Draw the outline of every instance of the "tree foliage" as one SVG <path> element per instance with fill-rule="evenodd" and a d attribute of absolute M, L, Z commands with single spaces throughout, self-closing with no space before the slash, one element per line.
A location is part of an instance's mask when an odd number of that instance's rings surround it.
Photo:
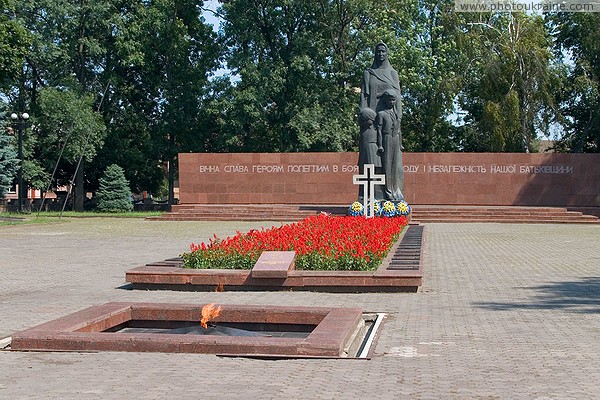
<path fill-rule="evenodd" d="M 209 111 L 214 115 L 218 113 L 217 108 L 226 104 L 224 117 L 217 121 L 223 125 L 226 140 L 241 151 L 339 151 L 354 147 L 356 132 L 355 115 L 358 96 L 353 88 L 360 87 L 360 69 L 357 63 L 365 48 L 373 44 L 368 34 L 372 29 L 373 15 L 377 15 L 375 3 L 367 1 L 337 1 L 313 0 L 301 2 L 258 0 L 224 2 L 221 12 L 224 19 L 223 36 L 225 45 L 229 49 L 226 60 L 231 71 L 240 78 L 234 89 L 218 86 Z"/>
<path fill-rule="evenodd" d="M 93 109 L 93 98 L 89 95 L 80 95 L 69 90 L 60 90 L 48 87 L 41 90 L 39 96 L 39 108 L 37 129 L 40 133 L 38 137 L 41 159 L 47 162 L 46 169 L 50 169 L 60 154 L 64 163 L 76 164 L 82 156 L 89 160 L 93 159 L 98 148 L 102 146 L 106 127 L 100 114 Z"/>
<path fill-rule="evenodd" d="M 117 153 L 111 148 L 103 148 L 95 165 L 95 174 L 107 163 L 118 163 L 124 166 L 135 190 L 157 191 L 162 181 L 163 168 L 168 161 L 172 173 L 170 179 L 173 184 L 177 152 L 189 150 L 189 143 L 195 143 L 202 134 L 199 123 L 199 117 L 210 71 L 217 68 L 221 49 L 213 29 L 200 17 L 202 1 L 192 0 L 179 1 L 169 0 L 157 0 L 149 2 L 135 2 L 124 17 L 126 21 L 117 33 L 112 51 L 108 54 L 107 63 L 110 67 L 109 82 L 102 108 L 106 121 L 110 121 L 112 128 L 108 134 L 108 140 L 120 149 Z"/>
<path fill-rule="evenodd" d="M 66 137 L 55 133 L 69 123 L 76 125 L 88 108 L 96 108 L 102 101 L 104 90 L 103 79 L 107 49 L 115 27 L 114 20 L 116 0 L 81 1 L 21 0 L 17 8 L 17 18 L 31 34 L 32 40 L 30 48 L 26 55 L 15 94 L 19 108 L 28 108 L 39 124 L 37 129 L 32 129 L 26 139 L 28 144 L 28 162 L 24 163 L 24 172 L 33 185 L 45 189 L 51 167 L 58 158 L 58 150 Z M 101 144 L 105 128 L 102 124 L 94 123 L 89 125 L 87 130 L 70 129 L 69 142 L 82 144 L 89 136 L 87 156 L 93 155 Z M 84 164 L 70 156 L 60 169 L 67 175 L 75 175 L 74 208 L 82 210 L 85 193 L 84 180 Z M 86 106 L 81 112 L 69 105 L 73 96 L 85 99 Z M 54 98 L 60 102 L 53 105 L 44 98 L 44 90 L 55 90 Z M 53 128 L 53 123 L 58 121 L 63 125 Z M 58 115 L 66 109 L 72 114 Z M 64 179 L 54 183 L 60 185 Z M 43 160 L 39 164 L 33 160 Z M 71 153 L 67 147 L 66 154 Z M 64 99 L 67 104 L 61 104 Z M 96 128 L 95 132 L 88 131 Z"/>
<path fill-rule="evenodd" d="M 17 153 L 13 145 L 14 140 L 8 134 L 8 124 L 6 123 L 8 115 L 4 108 L 4 104 L 0 103 L 0 200 L 4 198 L 8 190 L 12 184 L 18 168 L 19 161 L 17 157 Z"/>
<path fill-rule="evenodd" d="M 468 113 L 467 118 L 478 131 L 478 137 L 473 141 L 476 146 L 484 146 L 484 150 L 504 152 L 529 152 L 535 150 L 538 133 L 547 133 L 555 110 L 552 93 L 554 89 L 553 71 L 550 63 L 551 57 L 551 42 L 550 37 L 545 29 L 542 17 L 520 13 L 490 14 L 487 18 L 469 23 L 469 33 L 475 46 L 471 53 L 472 60 L 470 64 L 469 79 L 461 98 L 461 105 Z"/>
<path fill-rule="evenodd" d="M 566 13 L 553 15 L 549 24 L 554 35 L 557 54 L 560 59 L 569 56 L 567 72 L 562 90 L 557 92 L 565 129 L 565 134 L 559 142 L 559 150 L 577 152 L 600 152 L 600 29 L 600 15 L 596 13 Z"/>
<path fill-rule="evenodd" d="M 99 188 L 97 192 L 98 210 L 106 212 L 127 212 L 133 210 L 133 205 L 131 199 L 131 191 L 129 187 L 129 183 L 125 177 L 123 169 L 115 164 L 108 166 L 99 181 Z"/>
<path fill-rule="evenodd" d="M 30 36 L 27 31 L 16 19 L 15 10 L 17 1 L 12 0 L 0 0 L 0 88 L 9 88 L 19 76 L 29 44 Z"/>
<path fill-rule="evenodd" d="M 362 71 L 373 62 L 373 46 L 382 39 L 388 45 L 391 63 L 399 73 L 404 109 L 402 123 L 404 149 L 410 151 L 535 151 L 539 135 L 558 136 L 560 151 L 597 152 L 600 139 L 599 53 L 598 14 L 584 13 L 545 15 L 510 13 L 455 13 L 453 0 L 241 0 L 221 1 L 217 12 L 223 22 L 218 32 L 201 17 L 205 6 L 202 0 L 0 0 L 0 99 L 9 103 L 12 110 L 31 113 L 31 127 L 24 135 L 24 174 L 30 185 L 45 188 L 59 157 L 55 186 L 69 184 L 76 169 L 80 172 L 74 185 L 80 202 L 85 191 L 95 191 L 107 165 L 120 164 L 134 191 L 158 192 L 168 181 L 172 195 L 178 152 L 247 152 L 356 151 L 358 131 L 356 116 Z M 228 75 L 210 77 L 219 67 L 227 67 Z M 79 164 L 79 155 L 84 154 L 85 163 Z"/>
<path fill-rule="evenodd" d="M 392 28 L 386 36 L 391 55 L 391 61 L 399 72 L 403 93 L 403 120 L 402 124 L 405 149 L 409 151 L 448 151 L 457 150 L 456 145 L 452 143 L 453 138 L 449 131 L 452 124 L 447 119 L 454 112 L 454 100 L 462 85 L 464 67 L 466 63 L 464 51 L 466 44 L 463 29 L 466 14 L 454 13 L 454 0 L 399 0 L 392 3 L 383 24 Z"/>

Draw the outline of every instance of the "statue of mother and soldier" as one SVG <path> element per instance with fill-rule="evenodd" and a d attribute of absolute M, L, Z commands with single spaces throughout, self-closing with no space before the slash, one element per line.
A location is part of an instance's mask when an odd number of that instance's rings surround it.
<path fill-rule="evenodd" d="M 360 129 L 358 170 L 362 172 L 365 164 L 374 164 L 376 173 L 385 175 L 385 186 L 382 191 L 381 186 L 375 186 L 375 198 L 396 201 L 403 200 L 404 175 L 402 161 L 400 122 L 402 115 L 400 85 L 397 72 L 389 63 L 387 47 L 382 41 L 375 46 L 374 61 L 371 67 L 366 69 L 363 74 L 361 94 L 359 104 L 359 112 L 358 121 Z M 358 197 L 363 197 L 361 192 Z"/>

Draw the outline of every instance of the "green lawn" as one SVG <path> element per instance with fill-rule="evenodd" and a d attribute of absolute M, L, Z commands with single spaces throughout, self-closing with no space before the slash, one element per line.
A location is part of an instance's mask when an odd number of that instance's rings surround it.
<path fill-rule="evenodd" d="M 87 218 L 91 217 L 114 218 L 143 218 L 151 216 L 157 216 L 162 214 L 162 212 L 146 211 L 119 213 L 109 213 L 92 211 L 88 212 L 83 212 L 65 211 L 62 215 L 62 219 L 60 212 L 33 212 L 28 214 L 20 213 L 16 213 L 0 212 L 0 226 L 4 226 L 28 224 L 41 224 L 63 222 L 67 221 L 70 218 Z"/>

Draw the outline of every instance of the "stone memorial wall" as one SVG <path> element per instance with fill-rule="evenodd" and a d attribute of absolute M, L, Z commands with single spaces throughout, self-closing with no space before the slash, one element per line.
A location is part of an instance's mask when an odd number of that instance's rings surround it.
<path fill-rule="evenodd" d="M 600 154 L 535 154 L 513 153 L 404 153 L 405 197 L 410 204 L 565 206 L 584 207 L 600 207 Z M 179 157 L 179 188 L 181 204 L 349 204 L 357 198 L 358 188 L 352 184 L 352 175 L 358 173 L 357 153 L 181 153 Z"/>

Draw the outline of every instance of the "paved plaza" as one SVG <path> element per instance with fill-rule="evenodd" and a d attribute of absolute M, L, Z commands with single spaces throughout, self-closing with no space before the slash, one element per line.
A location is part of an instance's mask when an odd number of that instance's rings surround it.
<path fill-rule="evenodd" d="M 279 223 L 267 222 L 152 222 L 139 219 L 69 219 L 56 224 L 0 227 L 0 338 L 87 307 L 111 301 L 150 301 L 154 302 L 258 304 L 355 307 L 388 314 L 371 360 L 286 360 L 270 361 L 196 354 L 36 352 L 0 351 L 0 399 L 397 399 L 591 399 L 600 397 L 600 225 L 452 224 L 427 224 L 424 252 L 424 285 L 418 293 L 382 294 L 340 294 L 297 292 L 215 292 L 133 291 L 124 287 L 124 270 L 179 255 L 188 249 L 190 243 L 206 240 L 214 233 L 220 236 Z"/>

